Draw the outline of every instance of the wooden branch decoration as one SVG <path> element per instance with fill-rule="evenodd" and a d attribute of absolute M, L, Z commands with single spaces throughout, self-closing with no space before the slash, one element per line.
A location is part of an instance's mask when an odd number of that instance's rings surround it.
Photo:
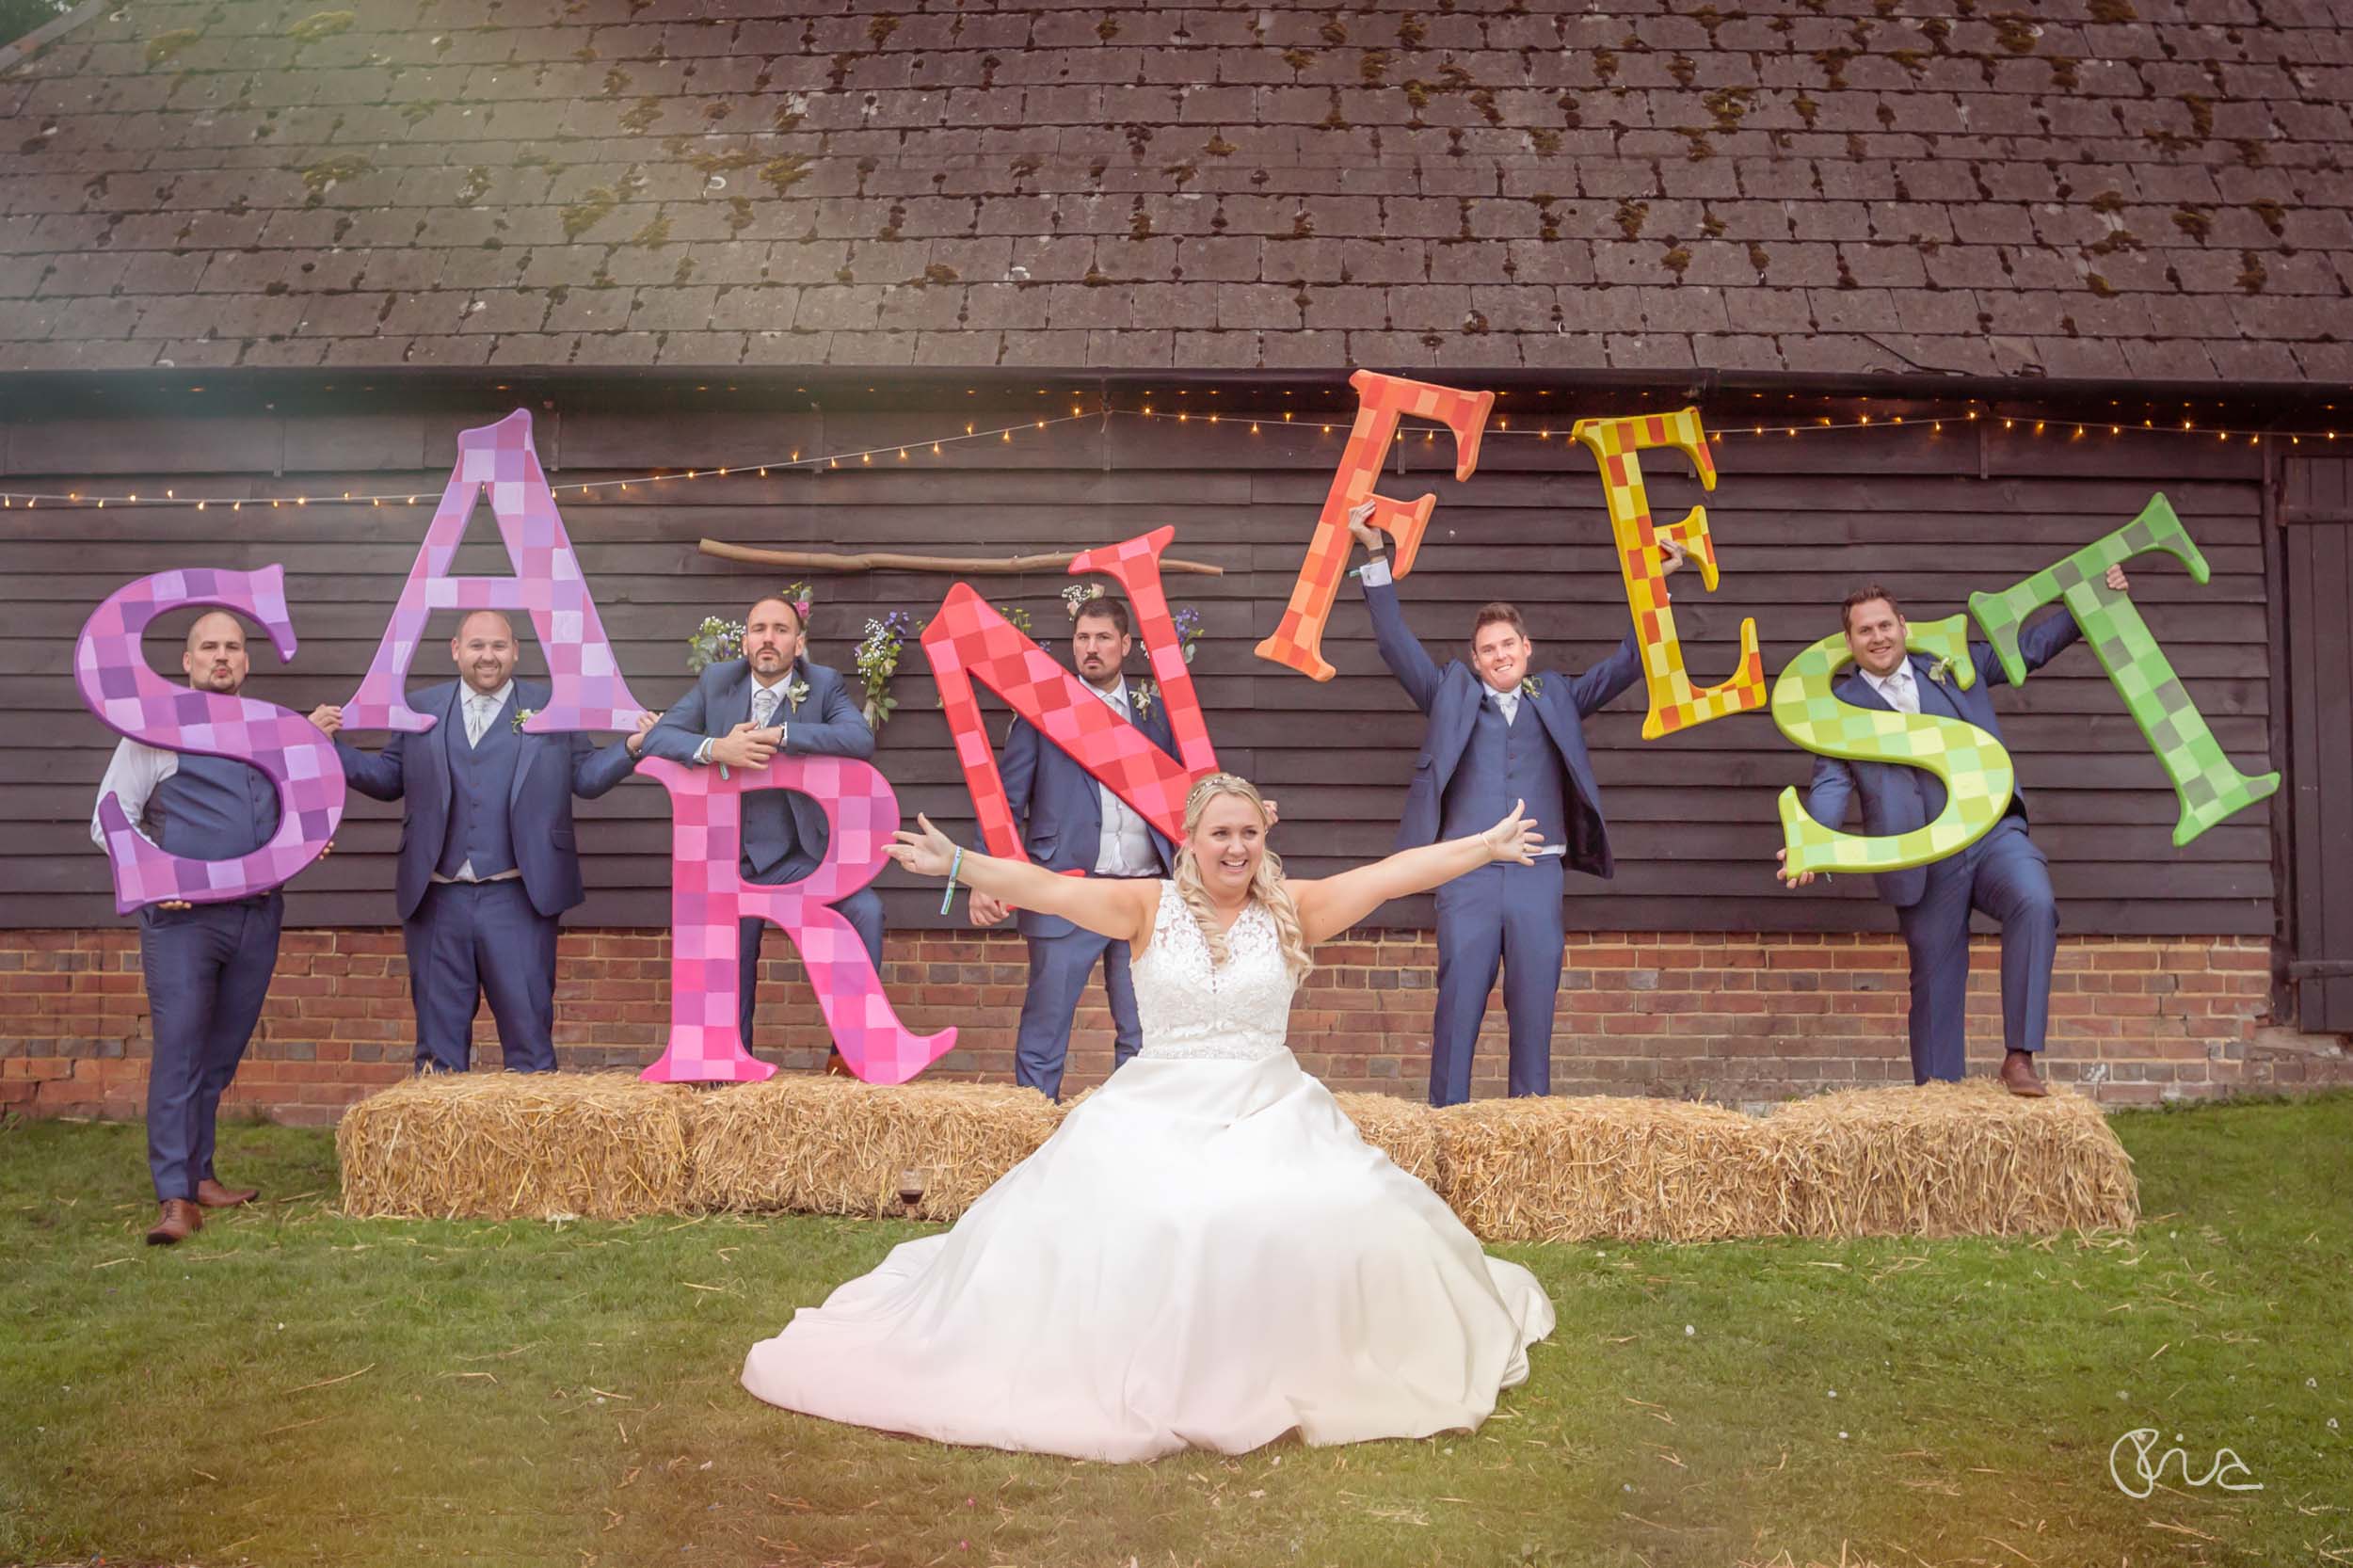
<path fill-rule="evenodd" d="M 876 552 L 852 553 L 764 549 L 732 544 L 705 537 L 698 542 L 701 552 L 728 560 L 796 569 L 850 573 L 879 570 L 934 571 L 973 575 L 1008 575 L 1066 568 L 1080 552 L 1069 552 L 1039 553 L 994 558 L 966 558 Z M 1163 557 L 1159 564 L 1163 572 L 1222 576 L 1225 568 L 1213 564 Z"/>

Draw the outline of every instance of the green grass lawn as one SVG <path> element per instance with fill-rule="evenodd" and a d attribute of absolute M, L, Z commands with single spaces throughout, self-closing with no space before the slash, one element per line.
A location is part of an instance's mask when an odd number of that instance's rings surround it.
<path fill-rule="evenodd" d="M 2353 1095 L 2116 1116 L 2141 1179 L 2145 1222 L 2134 1237 L 1508 1248 L 1543 1277 L 1561 1315 L 1527 1384 L 1477 1435 L 1314 1450 L 1289 1441 L 1239 1460 L 1195 1454 L 1124 1468 L 944 1448 L 819 1423 L 760 1405 L 735 1384 L 744 1350 L 918 1227 L 812 1218 L 594 1224 L 352 1222 L 336 1215 L 332 1144 L 325 1133 L 256 1126 L 223 1128 L 222 1170 L 270 1196 L 177 1249 L 146 1248 L 142 1130 L 134 1126 L 0 1123 L 0 1561 L 564 1565 L 689 1563 L 1023 1564 L 1731 1564 L 1737 1561 L 2073 1564 L 2353 1563 Z M 2122 1496 L 2108 1475 L 2111 1444 L 2150 1426 L 2202 1477 L 2227 1444 L 2262 1491 L 2185 1486 L 2179 1460 L 2146 1501 Z"/>

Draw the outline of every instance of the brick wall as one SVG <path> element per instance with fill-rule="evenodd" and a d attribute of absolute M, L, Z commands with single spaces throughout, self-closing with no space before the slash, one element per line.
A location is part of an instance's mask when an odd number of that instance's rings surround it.
<path fill-rule="evenodd" d="M 1892 936 L 1572 936 L 1555 1036 L 1555 1091 L 1691 1096 L 1746 1104 L 1839 1085 L 1909 1082 L 1903 949 Z M 2353 1079 L 2341 1049 L 2272 1049 L 2264 1034 L 2271 963 L 2265 943 L 2247 938 L 2072 938 L 2060 945 L 2046 1072 L 2118 1105 Z M 135 933 L 125 929 L 0 932 L 0 1109 L 122 1117 L 141 1114 L 149 1038 Z M 408 1070 L 412 1037 L 400 936 L 391 930 L 306 930 L 286 933 L 267 1012 L 229 1102 L 284 1121 L 316 1123 Z M 1327 945 L 1292 1016 L 1292 1043 L 1304 1064 L 1336 1088 L 1424 1092 L 1436 951 L 1429 934 Z M 890 939 L 885 980 L 904 1019 L 920 1031 L 960 1025 L 959 1047 L 933 1070 L 940 1078 L 1010 1081 L 1014 1027 L 1027 973 L 1020 941 L 1010 933 L 912 933 Z M 655 1056 L 667 1025 L 667 934 L 575 929 L 562 937 L 556 1030 L 560 1060 L 569 1069 L 639 1067 Z M 771 934 L 758 1049 L 789 1069 L 817 1066 L 827 1037 L 783 936 Z M 1972 1070 L 1991 1070 L 1999 1040 L 1998 966 L 1993 942 L 1977 943 L 1971 993 Z M 1108 1017 L 1098 987 L 1081 1003 L 1067 1089 L 1097 1081 L 1110 1065 Z M 1475 1092 L 1500 1094 L 1506 1052 L 1499 999 L 1481 1042 Z M 478 1027 L 477 1066 L 499 1062 L 487 1007 Z"/>

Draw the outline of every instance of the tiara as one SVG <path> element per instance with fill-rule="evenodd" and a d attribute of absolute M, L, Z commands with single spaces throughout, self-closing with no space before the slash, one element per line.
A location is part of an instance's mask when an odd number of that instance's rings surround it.
<path fill-rule="evenodd" d="M 1205 776 L 1195 781 L 1188 792 L 1187 805 L 1189 813 L 1193 805 L 1206 794 L 1237 789 L 1256 795 L 1255 787 L 1240 776 L 1226 772 L 1216 772 Z"/>

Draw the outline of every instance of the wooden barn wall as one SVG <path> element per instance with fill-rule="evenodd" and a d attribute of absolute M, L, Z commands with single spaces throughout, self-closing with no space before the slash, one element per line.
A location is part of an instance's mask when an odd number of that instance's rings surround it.
<path fill-rule="evenodd" d="M 996 554 L 1096 545 L 1174 524 L 1176 554 L 1223 565 L 1224 577 L 1169 577 L 1171 600 L 1199 606 L 1208 626 L 1194 669 L 1222 760 L 1281 799 L 1289 864 L 1309 875 L 1388 847 L 1423 724 L 1378 662 L 1357 588 L 1344 586 L 1325 648 L 1341 675 L 1321 685 L 1252 657 L 1285 600 L 1344 433 L 1313 423 L 1153 422 L 1121 417 L 851 464 L 839 471 L 684 479 L 560 499 L 561 510 L 633 690 L 657 706 L 685 688 L 685 637 L 707 612 L 734 614 L 780 574 L 699 554 L 696 540 Z M 104 861 L 85 829 L 112 738 L 80 707 L 69 677 L 73 636 L 93 605 L 126 580 L 170 567 L 285 565 L 300 651 L 284 668 L 263 642 L 248 694 L 298 709 L 348 696 L 376 648 L 450 468 L 456 431 L 506 411 L 491 399 L 400 411 L 127 420 L 18 417 L 7 428 L 8 484 L 94 480 L 152 495 L 168 487 L 260 497 L 414 488 L 418 505 L 12 510 L 0 516 L 0 707 L 15 743 L 0 751 L 0 925 L 80 928 L 114 922 Z M 1706 500 L 1724 570 L 1718 592 L 1680 576 L 1675 601 L 1691 671 L 1705 684 L 1729 673 L 1741 617 L 1757 620 L 1769 673 L 1836 624 L 1834 604 L 1849 584 L 1875 578 L 1902 595 L 1916 619 L 1953 614 L 1972 590 L 2004 586 L 2128 520 L 2156 488 L 2169 494 L 2214 568 L 2202 588 L 2168 559 L 2135 567 L 2135 597 L 2228 752 L 2251 771 L 2267 764 L 2267 613 L 2256 454 L 2163 435 L 2061 439 L 1946 422 L 1941 436 L 1920 428 L 1725 440 L 1718 489 L 1705 498 L 1671 454 L 1649 462 L 1658 515 Z M 2265 812 L 2249 810 L 2177 852 L 2171 789 L 2088 650 L 2074 649 L 2001 707 L 2070 934 L 2273 933 L 2272 839 Z M 1586 725 L 1621 867 L 1613 883 L 1572 877 L 1569 923 L 1585 930 L 1892 930 L 1861 879 L 1793 895 L 1771 881 L 1777 792 L 1806 781 L 1812 761 L 1756 713 L 1644 744 L 1639 687 Z M 1412 624 L 1436 648 L 1458 642 L 1479 602 L 1509 597 L 1526 612 L 1545 666 L 1579 670 L 1608 653 L 1627 624 L 1595 471 L 1582 448 L 1526 434 L 1489 438 L 1476 476 L 1457 485 L 1447 442 L 1403 444 L 1387 492 L 1439 496 L 1429 539 L 1401 593 Z M 664 465 L 709 467 L 893 443 L 1045 411 L 983 398 L 943 410 L 779 415 L 664 407 L 537 412 L 539 448 L 559 485 Z M 651 781 L 635 781 L 581 810 L 590 902 L 570 920 L 608 927 L 667 923 L 667 800 Z M 910 647 L 877 760 L 905 806 L 969 835 L 971 815 L 921 654 Z M 291 923 L 390 924 L 395 810 L 356 796 L 334 854 L 289 890 Z M 816 657 L 843 667 L 868 614 L 935 607 L 949 577 L 893 572 L 817 579 Z M 1060 573 L 976 580 L 993 600 L 1028 606 L 1046 635 L 1063 625 Z M 939 926 L 936 901 L 893 869 L 882 879 L 893 924 Z M 486 507 L 477 513 L 460 566 L 506 571 Z M 412 683 L 451 678 L 439 617 L 412 672 Z M 173 674 L 184 614 L 150 639 L 153 666 Z M 1426 899 L 1386 908 L 1386 924 L 1427 925 Z"/>

